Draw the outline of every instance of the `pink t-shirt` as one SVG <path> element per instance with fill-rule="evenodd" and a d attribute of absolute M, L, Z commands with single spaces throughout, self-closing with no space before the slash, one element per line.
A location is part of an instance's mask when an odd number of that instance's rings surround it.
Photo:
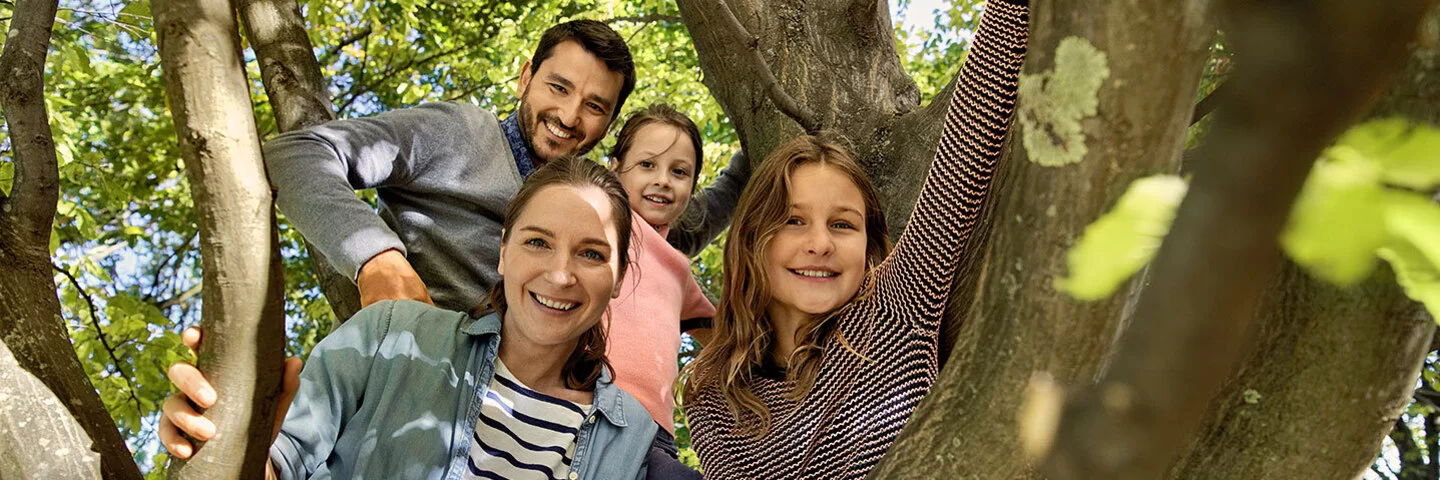
<path fill-rule="evenodd" d="M 662 427 L 674 434 L 674 387 L 678 372 L 677 355 L 681 346 L 681 320 L 714 317 L 715 309 L 703 293 L 691 272 L 689 259 L 665 240 L 666 229 L 659 231 L 645 223 L 638 213 L 631 212 L 634 220 L 630 257 L 632 263 L 624 278 L 619 296 L 611 301 L 606 319 L 608 331 L 608 356 L 615 373 L 615 384 L 639 400 Z"/>

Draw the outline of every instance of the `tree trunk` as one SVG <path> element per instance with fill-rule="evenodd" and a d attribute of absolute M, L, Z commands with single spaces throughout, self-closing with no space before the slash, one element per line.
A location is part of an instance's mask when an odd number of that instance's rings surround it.
<path fill-rule="evenodd" d="M 200 214 L 200 237 L 204 288 L 201 327 L 205 336 L 197 365 L 217 389 L 218 401 L 204 414 L 216 423 L 218 434 L 199 449 L 189 462 L 171 461 L 171 478 L 261 478 L 273 436 L 273 419 L 279 394 L 284 354 L 284 303 L 282 274 L 271 191 L 266 180 L 239 45 L 238 26 L 230 2 L 218 0 L 156 0 L 152 3 L 167 94 L 188 176 Z"/>
<path fill-rule="evenodd" d="M 50 261 L 49 242 L 58 199 L 58 165 L 44 100 L 44 68 L 58 2 L 51 0 L 20 0 L 15 3 L 6 42 L 0 58 L 0 105 L 8 125 L 16 172 L 10 196 L 0 195 L 0 270 L 6 273 L 0 276 L 0 340 L 8 345 L 19 365 L 45 383 L 55 397 L 65 400 L 64 404 L 94 442 L 92 449 L 100 453 L 105 478 L 137 479 L 141 477 L 122 436 L 76 356 L 61 315 Z"/>
<path fill-rule="evenodd" d="M 281 133 L 324 123 L 335 118 L 325 82 L 306 31 L 304 19 L 295 0 L 241 0 L 239 10 L 247 36 L 259 62 L 264 86 Z M 338 326 L 361 308 L 358 288 L 348 277 L 338 272 L 325 258 L 321 252 L 307 241 L 306 245 L 312 268 L 321 290 L 337 319 L 334 325 Z"/>
<path fill-rule="evenodd" d="M 991 235 L 977 279 L 981 289 L 973 305 L 951 303 L 965 314 L 958 344 L 939 380 L 874 476 L 880 478 L 1034 478 L 1019 445 L 1016 415 L 1031 372 L 1046 371 L 1063 382 L 1089 383 L 1096 375 L 1116 333 L 1126 298 L 1122 293 L 1094 303 L 1080 303 L 1055 290 L 1053 280 L 1066 276 L 1066 253 L 1087 225 L 1103 213 L 1134 179 L 1176 169 L 1207 48 L 1214 31 L 1207 1 L 1169 2 L 1035 1 L 1029 50 L 1016 124 L 1012 127 L 1005 161 L 1008 172 L 998 189 Z M 1098 109 L 1081 120 L 1082 132 L 1073 140 L 1051 135 L 1054 120 L 1043 117 L 1062 106 L 1033 108 L 1053 101 L 1025 90 L 1035 75 L 1056 70 L 1057 45 L 1069 38 L 1083 38 L 1106 56 L 1107 76 L 1088 94 L 1098 99 Z M 1073 163 L 1049 167 L 1051 145 L 1027 152 L 1021 139 L 1042 133 L 1031 141 L 1065 140 L 1073 150 L 1082 142 L 1089 152 Z"/>
<path fill-rule="evenodd" d="M 12 479 L 31 478 L 100 478 L 100 456 L 90 451 L 91 442 L 80 425 L 62 403 L 45 384 L 21 367 L 4 343 L 0 341 L 0 385 L 6 385 L 0 393 L 0 478 Z"/>
<path fill-rule="evenodd" d="M 1340 289 L 1311 278 L 1287 262 L 1266 292 L 1256 319 L 1258 337 L 1238 372 L 1228 382 L 1210 408 L 1207 424 L 1170 472 L 1173 478 L 1222 479 L 1265 478 L 1350 479 L 1374 462 L 1385 434 L 1390 431 L 1409 401 L 1435 329 L 1419 304 L 1404 296 L 1391 274 L 1380 272 L 1354 288 Z M 1433 124 L 1440 122 L 1440 64 L 1434 61 L 1440 50 L 1432 43 L 1414 49 L 1407 67 L 1396 79 L 1371 115 L 1377 117 L 1398 115 Z M 1432 9 L 1425 22 L 1440 29 L 1440 9 Z M 1429 471 L 1416 448 L 1415 472 Z"/>
<path fill-rule="evenodd" d="M 1419 0 L 1372 5 L 1340 0 L 1239 0 L 1228 2 L 1236 22 L 1230 33 L 1240 66 L 1231 80 L 1234 95 L 1223 99 L 1213 133 L 1201 150 L 1192 186 L 1152 266 L 1152 281 L 1140 298 L 1133 323 L 1122 337 L 1111 369 L 1100 383 L 1067 398 L 1045 472 L 1052 479 L 1088 478 L 1147 479 L 1161 475 L 1201 425 L 1201 415 L 1232 372 L 1263 290 L 1280 259 L 1277 237 L 1309 167 L 1329 141 L 1368 110 L 1392 73 L 1403 65 L 1404 49 L 1429 1 Z M 1215 474 L 1203 468 L 1207 479 Z"/>

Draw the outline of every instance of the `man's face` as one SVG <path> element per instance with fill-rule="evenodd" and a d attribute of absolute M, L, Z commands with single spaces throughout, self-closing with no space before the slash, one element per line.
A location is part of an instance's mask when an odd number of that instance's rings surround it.
<path fill-rule="evenodd" d="M 601 59 L 587 51 L 576 41 L 564 41 L 555 46 L 550 57 L 543 61 L 537 71 L 531 74 L 531 63 L 527 61 L 522 68 L 518 88 L 521 93 L 520 122 L 523 137 L 538 165 L 565 154 L 583 154 L 595 146 L 602 138 L 613 120 L 624 78 L 622 74 L 610 70 Z"/>

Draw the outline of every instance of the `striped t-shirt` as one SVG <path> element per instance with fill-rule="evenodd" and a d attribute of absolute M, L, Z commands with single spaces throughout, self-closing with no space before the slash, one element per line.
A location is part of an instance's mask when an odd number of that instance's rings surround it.
<path fill-rule="evenodd" d="M 582 405 L 534 391 L 517 380 L 497 357 L 495 374 L 486 393 L 470 450 L 468 479 L 567 479 L 579 429 L 590 410 L 591 405 Z"/>

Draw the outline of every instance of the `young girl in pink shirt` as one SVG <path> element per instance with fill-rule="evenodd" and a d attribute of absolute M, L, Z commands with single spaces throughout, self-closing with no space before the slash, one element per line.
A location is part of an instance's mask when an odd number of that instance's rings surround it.
<path fill-rule="evenodd" d="M 610 361 L 614 369 L 616 384 L 641 401 L 661 428 L 649 458 L 650 478 L 699 478 L 699 474 L 675 460 L 674 427 L 674 385 L 678 374 L 677 355 L 681 346 L 681 333 L 705 329 L 716 311 L 692 275 L 688 258 L 665 241 L 665 236 L 685 211 L 694 191 L 703 160 L 701 134 L 692 120 L 662 102 L 643 109 L 629 118 L 617 136 L 617 142 L 609 154 L 610 166 L 618 175 L 627 192 L 634 222 L 631 247 L 632 273 L 624 278 L 619 295 L 610 305 L 608 324 Z"/>

